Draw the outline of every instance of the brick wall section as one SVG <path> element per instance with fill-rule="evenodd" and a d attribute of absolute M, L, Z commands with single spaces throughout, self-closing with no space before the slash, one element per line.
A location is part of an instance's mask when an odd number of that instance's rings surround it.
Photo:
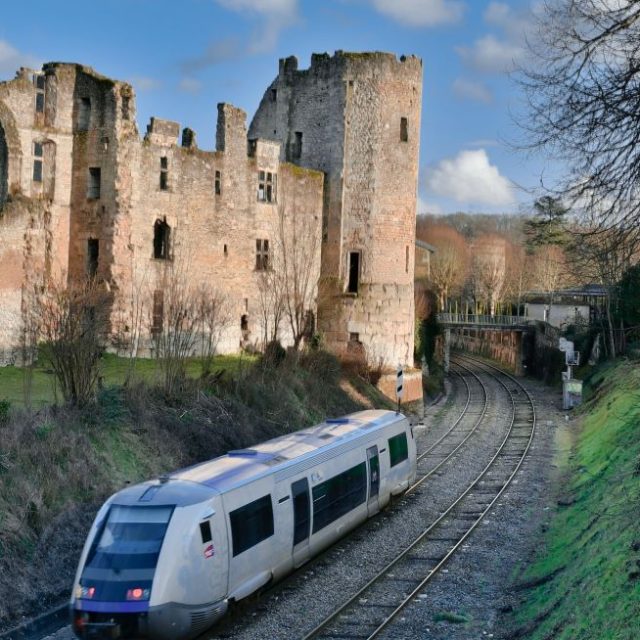
<path fill-rule="evenodd" d="M 505 365 L 517 375 L 523 375 L 523 330 L 468 329 L 458 328 L 451 328 L 451 347 L 457 349 L 486 356 Z"/>
<path fill-rule="evenodd" d="M 322 277 L 319 301 L 319 326 L 331 348 L 339 353 L 345 350 L 353 333 L 364 346 L 369 360 L 393 365 L 411 363 L 413 358 L 414 303 L 413 298 L 415 219 L 422 81 L 422 63 L 414 57 L 400 59 L 385 53 L 357 54 L 337 52 L 334 56 L 313 54 L 310 69 L 298 70 L 296 58 L 281 60 L 278 76 L 266 91 L 250 128 L 249 137 L 272 138 L 281 142 L 283 158 L 288 156 L 298 164 L 326 172 L 326 184 L 324 212 L 325 237 L 322 249 Z M 349 271 L 349 252 L 361 252 L 360 281 L 357 295 L 346 293 Z M 401 141 L 401 117 L 407 120 L 407 141 Z M 302 149 L 296 158 L 296 132 L 302 133 Z"/>

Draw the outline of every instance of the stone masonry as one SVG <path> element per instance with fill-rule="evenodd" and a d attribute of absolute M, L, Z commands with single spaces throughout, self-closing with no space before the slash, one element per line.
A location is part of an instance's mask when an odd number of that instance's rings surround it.
<path fill-rule="evenodd" d="M 219 104 L 215 152 L 198 149 L 194 132 L 169 121 L 153 117 L 142 140 L 137 130 L 134 87 L 103 76 L 79 64 L 47 63 L 40 72 L 21 68 L 14 80 L 0 83 L 0 358 L 5 364 L 18 360 L 22 326 L 29 295 L 52 281 L 79 283 L 94 275 L 109 294 L 110 329 L 115 348 L 130 337 L 137 313 L 140 317 L 139 354 L 153 353 L 152 333 L 161 324 L 168 278 L 181 278 L 188 287 L 206 286 L 224 294 L 230 314 L 219 344 L 220 352 L 234 352 L 245 346 L 261 347 L 265 337 L 265 272 L 284 268 L 282 254 L 308 242 L 306 270 L 310 275 L 312 292 L 307 311 L 333 350 L 342 353 L 357 344 L 372 362 L 411 364 L 413 349 L 413 287 L 415 218 L 422 63 L 414 57 L 397 59 L 390 53 L 314 55 L 310 69 L 299 72 L 295 57 L 281 61 L 279 75 L 269 87 L 247 133 L 245 112 L 228 104 Z M 279 331 L 284 343 L 291 343 L 292 333 L 284 320 Z"/>

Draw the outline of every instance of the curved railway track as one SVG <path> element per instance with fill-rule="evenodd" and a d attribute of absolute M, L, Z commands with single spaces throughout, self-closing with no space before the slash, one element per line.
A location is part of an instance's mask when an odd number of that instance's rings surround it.
<path fill-rule="evenodd" d="M 376 637 L 390 625 L 393 621 L 439 572 L 447 562 L 462 546 L 510 484 L 526 457 L 535 432 L 535 407 L 527 390 L 513 377 L 486 363 L 462 356 L 456 358 L 456 363 L 460 368 L 471 371 L 463 362 L 470 363 L 495 380 L 503 387 L 511 401 L 512 415 L 507 432 L 498 449 L 485 467 L 450 506 L 399 554 L 353 596 L 304 636 L 304 640 L 319 638 L 361 638 L 369 640 Z"/>

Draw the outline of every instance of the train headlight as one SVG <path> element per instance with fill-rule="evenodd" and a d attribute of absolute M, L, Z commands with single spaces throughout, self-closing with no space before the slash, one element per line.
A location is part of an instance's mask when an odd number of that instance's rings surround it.
<path fill-rule="evenodd" d="M 90 587 L 79 585 L 76 587 L 75 596 L 78 599 L 92 599 L 94 596 L 96 591 L 95 587 Z"/>
<path fill-rule="evenodd" d="M 149 600 L 150 594 L 150 589 L 137 587 L 138 588 L 132 588 L 127 590 L 126 599 L 129 601 L 138 601 Z"/>

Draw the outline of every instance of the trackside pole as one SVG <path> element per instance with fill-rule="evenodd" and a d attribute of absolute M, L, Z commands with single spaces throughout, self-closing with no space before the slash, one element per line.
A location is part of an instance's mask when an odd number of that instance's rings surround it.
<path fill-rule="evenodd" d="M 399 414 L 400 410 L 401 401 L 404 393 L 403 376 L 403 369 L 401 364 L 398 364 L 396 382 L 397 411 Z"/>

